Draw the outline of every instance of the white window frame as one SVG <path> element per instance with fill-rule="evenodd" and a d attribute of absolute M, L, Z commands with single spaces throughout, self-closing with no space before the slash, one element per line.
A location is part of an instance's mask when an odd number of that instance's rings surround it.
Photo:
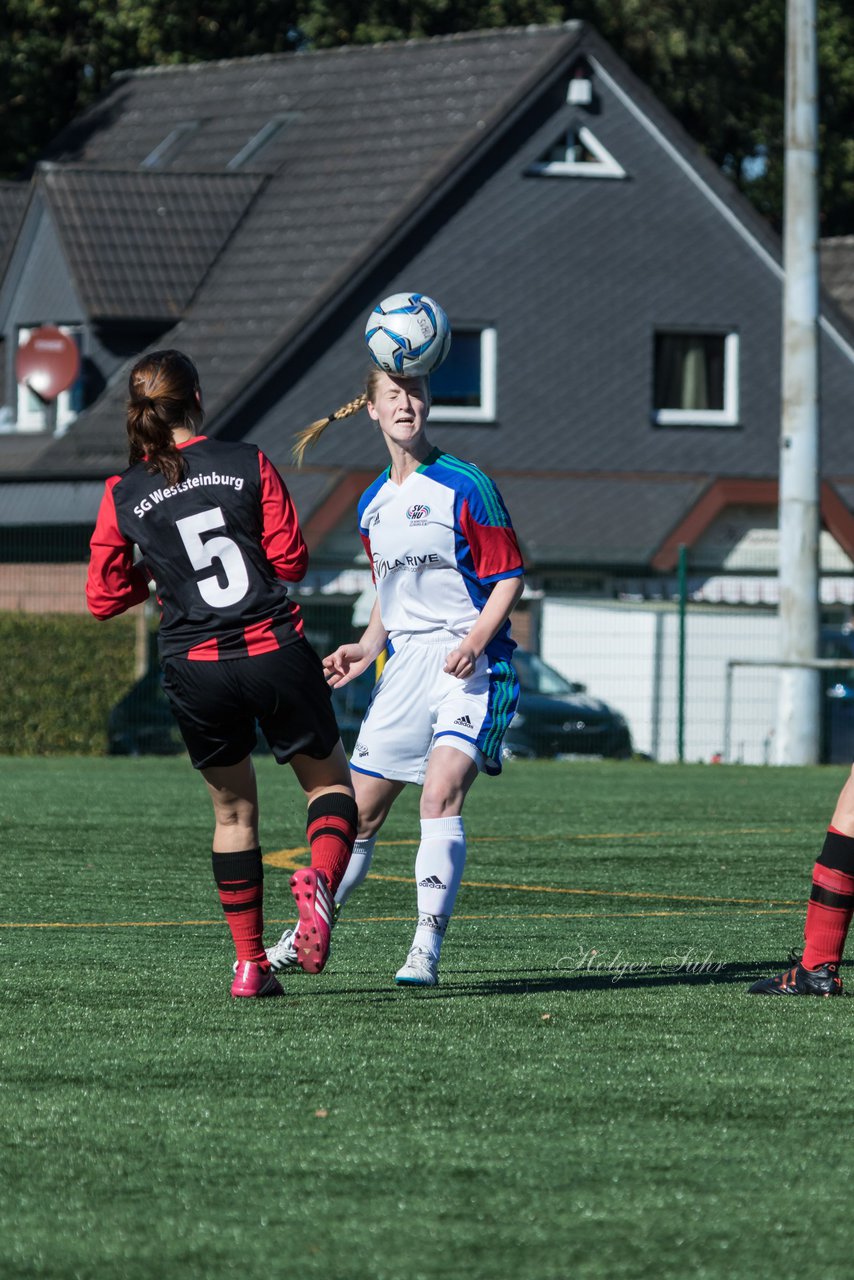
<path fill-rule="evenodd" d="M 254 157 L 275 137 L 287 126 L 301 120 L 304 113 L 293 111 L 280 113 L 274 116 L 251 137 L 246 143 L 227 163 L 225 167 L 229 171 L 240 169 Z"/>
<path fill-rule="evenodd" d="M 739 425 L 740 400 L 739 395 L 739 357 L 740 353 L 739 334 L 731 332 L 725 334 L 724 347 L 724 370 L 723 409 L 691 409 L 653 408 L 653 420 L 657 425 L 666 426 L 735 426 Z M 699 337 L 720 336 L 712 331 L 685 331 L 657 328 L 656 335 L 694 333 Z"/>
<path fill-rule="evenodd" d="M 197 120 L 192 120 L 179 123 L 140 163 L 140 167 L 146 169 L 161 169 L 177 155 L 191 135 L 200 127 L 201 121 Z"/>
<path fill-rule="evenodd" d="M 480 378 L 481 402 L 479 406 L 432 405 L 430 411 L 430 420 L 437 422 L 494 422 L 496 415 L 497 393 L 497 330 L 493 327 L 461 326 L 461 331 L 472 332 L 479 332 L 480 342 Z"/>
<path fill-rule="evenodd" d="M 40 433 L 46 431 L 46 414 L 42 404 L 32 408 L 28 397 L 36 395 L 28 386 L 19 382 L 16 387 L 16 433 Z M 71 387 L 56 396 L 56 414 L 53 426 L 53 435 L 62 436 L 78 416 L 71 408 Z M 84 325 L 56 325 L 60 332 L 74 338 L 83 336 L 85 332 Z M 40 326 L 21 326 L 17 332 L 17 342 L 19 349 Z"/>
<path fill-rule="evenodd" d="M 586 126 L 568 126 L 564 136 L 574 132 L 580 142 L 596 159 L 592 161 L 576 161 L 567 159 L 562 161 L 537 161 L 530 167 L 530 173 L 542 176 L 606 178 L 623 180 L 627 173 L 613 156 Z"/>

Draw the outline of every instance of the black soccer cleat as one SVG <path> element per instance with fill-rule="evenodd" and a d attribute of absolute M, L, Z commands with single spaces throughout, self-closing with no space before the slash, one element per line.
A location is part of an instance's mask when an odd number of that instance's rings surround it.
<path fill-rule="evenodd" d="M 748 990 L 748 994 L 765 995 L 815 996 L 824 998 L 843 994 L 842 982 L 836 964 L 827 964 L 815 970 L 808 970 L 798 961 L 789 969 L 770 978 L 757 981 Z"/>

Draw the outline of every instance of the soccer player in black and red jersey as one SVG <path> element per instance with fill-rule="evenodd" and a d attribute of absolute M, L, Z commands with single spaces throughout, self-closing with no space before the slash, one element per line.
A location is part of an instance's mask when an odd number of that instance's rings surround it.
<path fill-rule="evenodd" d="M 781 973 L 754 983 L 748 993 L 758 995 L 802 995 L 824 997 L 843 995 L 843 988 L 839 970 L 847 935 L 854 911 L 854 768 L 839 795 L 820 855 L 814 866 L 804 929 L 805 946 L 801 957 L 791 957 L 791 968 Z"/>
<path fill-rule="evenodd" d="M 304 638 L 299 607 L 289 598 L 286 584 L 304 578 L 308 555 L 292 502 L 278 471 L 254 445 L 213 441 L 200 434 L 203 412 L 198 376 L 191 359 L 177 350 L 163 350 L 142 357 L 130 372 L 127 416 L 130 466 L 107 481 L 93 536 L 86 592 L 89 609 L 99 619 L 109 618 L 147 600 L 152 580 L 162 609 L 159 644 L 164 686 L 192 762 L 205 779 L 214 809 L 213 874 L 238 957 L 231 995 L 251 998 L 283 993 L 263 949 L 263 876 L 256 781 L 251 752 L 256 743 L 256 720 L 279 763 L 290 763 L 307 798 L 311 865 L 290 879 L 300 916 L 294 939 L 300 966 L 318 973 L 326 963 L 335 892 L 347 866 L 356 832 L 357 814 L 348 766 L 319 657 Z"/>

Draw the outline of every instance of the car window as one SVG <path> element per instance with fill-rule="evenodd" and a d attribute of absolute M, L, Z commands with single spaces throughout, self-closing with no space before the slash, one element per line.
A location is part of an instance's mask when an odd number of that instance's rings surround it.
<path fill-rule="evenodd" d="M 549 696 L 565 696 L 574 693 L 573 685 L 536 655 L 522 650 L 517 650 L 514 654 L 512 660 L 517 672 L 522 690 Z"/>

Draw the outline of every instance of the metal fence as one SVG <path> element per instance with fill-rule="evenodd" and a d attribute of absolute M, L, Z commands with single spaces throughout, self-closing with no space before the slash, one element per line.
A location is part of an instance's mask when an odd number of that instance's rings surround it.
<path fill-rule="evenodd" d="M 759 603 L 693 603 L 688 599 L 604 600 L 577 596 L 544 598 L 541 605 L 540 650 L 545 660 L 623 712 L 630 723 L 636 750 L 658 761 L 773 763 L 780 683 L 779 628 L 776 606 Z M 854 756 L 854 634 L 848 625 L 848 606 L 829 606 L 823 610 L 818 662 L 822 760 L 848 764 Z"/>

